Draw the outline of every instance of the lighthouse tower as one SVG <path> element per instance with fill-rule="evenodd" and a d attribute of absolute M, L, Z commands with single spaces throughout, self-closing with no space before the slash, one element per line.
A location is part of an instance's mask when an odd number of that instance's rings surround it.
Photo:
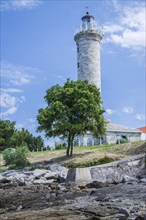
<path fill-rule="evenodd" d="M 78 80 L 88 80 L 89 83 L 95 85 L 101 91 L 100 67 L 100 43 L 103 37 L 103 33 L 102 31 L 97 25 L 96 21 L 95 21 L 93 16 L 88 13 L 90 12 L 86 12 L 86 13 L 87 14 L 82 17 L 82 23 L 80 27 L 77 31 L 74 37 L 75 42 L 76 40 L 77 48 L 77 62 L 78 76 Z"/>

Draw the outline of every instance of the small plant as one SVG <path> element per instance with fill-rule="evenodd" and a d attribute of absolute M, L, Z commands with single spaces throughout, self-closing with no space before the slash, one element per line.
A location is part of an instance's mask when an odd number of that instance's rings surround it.
<path fill-rule="evenodd" d="M 18 147 L 15 149 L 11 148 L 7 149 L 3 152 L 3 157 L 5 161 L 6 165 L 15 165 L 17 167 L 24 167 L 28 165 L 29 163 L 27 159 L 28 154 L 29 156 L 29 151 L 27 146 L 25 145 L 21 145 L 23 146 Z"/>
<path fill-rule="evenodd" d="M 107 156 L 103 156 L 105 157 L 101 158 L 98 160 L 99 164 L 103 164 L 108 163 L 115 161 L 116 160 L 112 158 Z"/>
<path fill-rule="evenodd" d="M 7 168 L 0 168 L 0 173 L 7 171 Z"/>

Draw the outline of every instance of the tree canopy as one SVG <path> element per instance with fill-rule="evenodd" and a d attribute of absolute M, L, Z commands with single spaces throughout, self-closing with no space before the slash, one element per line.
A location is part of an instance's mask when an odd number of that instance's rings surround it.
<path fill-rule="evenodd" d="M 26 144 L 28 147 L 30 151 L 37 151 L 42 150 L 40 149 L 44 147 L 44 142 L 41 136 L 34 137 L 27 129 L 22 128 L 21 130 L 17 130 L 15 127 L 15 122 L 12 122 L 8 120 L 0 120 L 0 151 L 2 151 L 8 148 L 15 148 L 21 146 L 22 144 Z"/>
<path fill-rule="evenodd" d="M 45 98 L 46 104 L 47 102 L 47 107 L 39 109 L 39 112 L 37 118 L 39 124 L 38 131 L 45 131 L 46 137 L 54 137 L 62 135 L 64 139 L 67 138 L 68 145 L 66 154 L 71 156 L 73 152 L 73 141 L 76 136 L 84 135 L 88 130 L 97 138 L 98 138 L 105 133 L 105 126 L 106 122 L 103 116 L 104 111 L 102 108 L 102 104 L 101 99 L 100 92 L 95 86 L 88 83 L 88 81 L 68 81 L 63 85 L 65 86 L 56 85 L 47 90 Z"/>
<path fill-rule="evenodd" d="M 16 130 L 15 127 L 15 122 L 12 122 L 8 120 L 1 120 L 0 118 L 0 151 L 4 150 L 4 149 L 9 147 L 11 139 L 11 138 Z"/>

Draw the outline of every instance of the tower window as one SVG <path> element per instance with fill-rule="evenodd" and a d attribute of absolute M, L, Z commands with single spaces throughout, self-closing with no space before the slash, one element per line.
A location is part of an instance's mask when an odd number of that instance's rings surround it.
<path fill-rule="evenodd" d="M 79 61 L 77 64 L 78 69 L 80 65 L 79 66 Z"/>
<path fill-rule="evenodd" d="M 77 52 L 79 53 L 79 45 L 77 48 Z"/>

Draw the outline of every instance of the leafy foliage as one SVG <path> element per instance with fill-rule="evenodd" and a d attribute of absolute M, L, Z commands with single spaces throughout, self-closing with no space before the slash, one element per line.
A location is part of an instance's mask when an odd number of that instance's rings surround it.
<path fill-rule="evenodd" d="M 8 120 L 1 120 L 0 118 L 0 151 L 2 151 L 10 146 L 11 139 L 16 130 L 15 127 L 15 122 L 12 122 Z"/>
<path fill-rule="evenodd" d="M 9 149 L 5 149 L 3 152 L 3 158 L 5 161 L 6 165 L 10 165 L 15 163 L 15 153 L 16 149 L 12 148 L 7 148 Z"/>
<path fill-rule="evenodd" d="M 57 150 L 66 149 L 67 147 L 65 143 L 63 143 L 63 144 L 59 142 L 55 142 L 55 150 Z"/>
<path fill-rule="evenodd" d="M 15 127 L 15 122 L 11 122 L 8 120 L 0 120 L 0 151 L 3 151 L 4 149 L 11 148 L 17 148 L 15 147 L 20 146 L 23 144 L 27 145 L 30 151 L 40 151 L 44 146 L 44 142 L 41 136 L 35 137 L 26 129 L 22 128 L 22 130 L 16 130 Z"/>
<path fill-rule="evenodd" d="M 101 106 L 101 99 L 99 90 L 94 85 L 90 85 L 87 81 L 68 81 L 63 85 L 65 86 L 56 85 L 47 90 L 45 98 L 46 103 L 48 107 L 40 109 L 37 117 L 39 125 L 38 131 L 45 131 L 46 137 L 53 137 L 62 135 L 63 137 L 67 139 L 68 145 L 66 154 L 71 156 L 73 152 L 73 141 L 75 136 L 84 135 L 88 131 L 92 132 L 95 137 L 98 138 L 105 133 L 105 126 L 106 122 L 103 116 L 104 111 Z"/>
<path fill-rule="evenodd" d="M 29 154 L 29 150 L 27 146 L 26 145 L 22 145 L 22 146 L 15 148 L 17 149 L 11 148 L 4 150 L 3 155 L 3 157 L 5 161 L 6 165 L 16 165 L 16 167 L 24 167 L 28 164 L 27 157 Z"/>

